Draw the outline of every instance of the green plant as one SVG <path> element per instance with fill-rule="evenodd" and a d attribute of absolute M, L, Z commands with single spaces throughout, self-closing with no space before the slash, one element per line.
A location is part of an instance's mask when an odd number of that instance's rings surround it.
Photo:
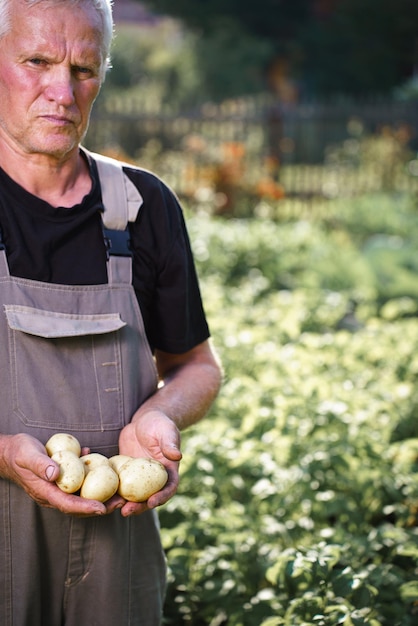
<path fill-rule="evenodd" d="M 331 206 L 326 220 L 280 223 L 263 220 L 221 220 L 198 214 L 188 220 L 213 337 L 224 364 L 225 383 L 209 417 L 184 433 L 180 491 L 160 512 L 162 535 L 169 565 L 169 581 L 164 623 L 198 626 L 336 626 L 414 626 L 417 616 L 418 433 L 416 429 L 418 364 L 418 323 L 412 297 L 399 293 L 380 307 L 380 288 L 363 244 L 385 227 L 385 236 L 413 237 L 417 227 L 412 203 L 398 204 L 382 198 L 388 212 L 369 225 L 373 198 L 352 205 L 358 219 L 351 218 L 348 205 L 342 213 L 338 202 Z M 358 299 L 358 326 L 348 331 L 338 325 L 353 297 Z M 337 279 L 345 265 L 336 262 L 320 263 L 321 254 L 337 260 L 338 252 L 347 265 L 344 281 Z M 336 231 L 330 228 L 332 215 L 340 218 Z M 404 216 L 410 227 L 404 229 Z"/>

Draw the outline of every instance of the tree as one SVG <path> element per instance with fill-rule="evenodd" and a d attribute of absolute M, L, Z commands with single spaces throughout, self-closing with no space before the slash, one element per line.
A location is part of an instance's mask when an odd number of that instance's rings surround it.
<path fill-rule="evenodd" d="M 387 93 L 413 76 L 418 70 L 418 4 L 416 0 L 178 0 L 145 0 L 145 4 L 154 11 L 178 18 L 199 35 L 202 41 L 210 41 L 214 50 L 217 40 L 230 43 L 222 49 L 223 64 L 228 62 L 228 48 L 233 51 L 235 43 L 246 40 L 252 42 L 253 50 L 257 48 L 256 41 L 263 47 L 264 53 L 259 60 L 259 71 L 268 74 L 268 69 L 275 66 L 277 60 L 285 60 L 292 78 L 299 80 L 303 90 L 313 94 L 334 93 L 354 94 Z M 206 55 L 208 46 L 203 46 Z"/>
<path fill-rule="evenodd" d="M 418 69 L 418 3 L 414 0 L 338 0 L 333 10 L 306 29 L 302 36 L 305 53 L 304 71 L 305 79 L 308 83 L 311 75 L 313 91 L 362 94 L 373 93 L 387 93 L 411 78 Z"/>

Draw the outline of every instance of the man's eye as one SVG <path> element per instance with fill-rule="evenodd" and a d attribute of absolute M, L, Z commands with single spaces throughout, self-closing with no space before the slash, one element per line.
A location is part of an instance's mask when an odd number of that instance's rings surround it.
<path fill-rule="evenodd" d="M 45 61 L 43 59 L 37 58 L 32 58 L 28 60 L 30 61 L 29 62 L 34 65 L 41 65 L 45 64 Z"/>
<path fill-rule="evenodd" d="M 73 68 L 73 72 L 78 75 L 85 76 L 89 76 L 93 74 L 92 70 L 89 68 L 80 66 L 76 66 Z"/>

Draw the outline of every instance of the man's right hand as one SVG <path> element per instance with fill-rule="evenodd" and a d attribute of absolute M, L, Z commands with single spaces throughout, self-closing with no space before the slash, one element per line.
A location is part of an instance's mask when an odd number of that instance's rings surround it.
<path fill-rule="evenodd" d="M 12 481 L 21 487 L 35 502 L 41 506 L 57 509 L 64 513 L 80 516 L 86 516 L 101 515 L 112 512 L 117 506 L 107 506 L 97 501 L 84 499 L 78 496 L 63 492 L 56 486 L 55 482 L 59 474 L 59 465 L 49 457 L 43 444 L 35 438 L 26 434 L 0 435 L 0 476 Z"/>

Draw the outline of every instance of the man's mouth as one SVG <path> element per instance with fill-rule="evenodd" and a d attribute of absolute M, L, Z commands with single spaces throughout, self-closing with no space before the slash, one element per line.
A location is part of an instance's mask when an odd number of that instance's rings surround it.
<path fill-rule="evenodd" d="M 46 114 L 41 116 L 44 120 L 55 125 L 60 126 L 64 126 L 74 124 L 73 120 L 67 116 L 63 116 L 54 114 Z"/>

